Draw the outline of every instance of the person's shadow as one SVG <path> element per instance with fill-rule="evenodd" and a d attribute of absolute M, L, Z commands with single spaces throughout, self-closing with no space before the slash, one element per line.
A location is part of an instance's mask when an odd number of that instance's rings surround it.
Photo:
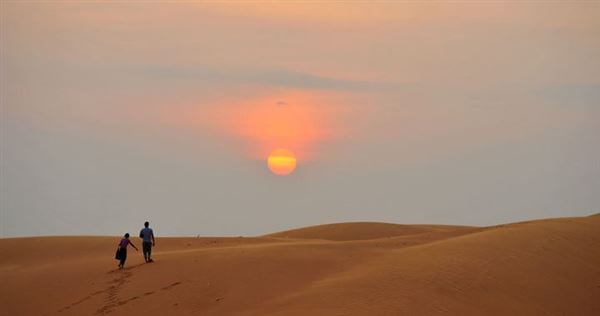
<path fill-rule="evenodd" d="M 108 274 L 117 272 L 122 271 L 129 271 L 137 268 L 146 264 L 147 263 L 138 263 L 140 264 L 133 265 L 126 267 L 123 269 L 119 269 L 119 268 L 111 270 L 107 272 Z"/>

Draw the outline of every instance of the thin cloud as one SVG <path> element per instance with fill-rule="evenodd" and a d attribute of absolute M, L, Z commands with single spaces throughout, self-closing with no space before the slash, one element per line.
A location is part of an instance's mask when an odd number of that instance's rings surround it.
<path fill-rule="evenodd" d="M 375 90 L 388 88 L 392 85 L 387 82 L 370 81 L 362 80 L 351 80 L 319 75 L 303 72 L 283 70 L 219 70 L 210 68 L 194 67 L 181 67 L 146 67 L 141 71 L 148 76 L 158 76 L 163 79 L 168 78 L 188 80 L 196 80 L 205 83 L 213 82 L 217 83 L 240 84 L 253 84 L 275 86 L 293 88 L 327 90 Z"/>

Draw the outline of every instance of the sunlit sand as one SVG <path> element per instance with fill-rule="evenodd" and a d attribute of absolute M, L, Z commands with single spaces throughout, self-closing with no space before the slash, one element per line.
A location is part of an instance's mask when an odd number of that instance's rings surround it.
<path fill-rule="evenodd" d="M 482 228 L 455 226 L 421 225 L 401 225 L 378 223 L 350 223 L 316 226 L 251 238 L 158 238 L 154 264 L 144 264 L 141 254 L 132 252 L 124 270 L 118 271 L 112 256 L 118 237 L 52 237 L 0 239 L 0 304 L 3 315 L 424 315 L 441 314 L 464 315 L 598 315 L 600 311 L 600 246 L 600 216 L 574 218 L 548 219 Z"/>

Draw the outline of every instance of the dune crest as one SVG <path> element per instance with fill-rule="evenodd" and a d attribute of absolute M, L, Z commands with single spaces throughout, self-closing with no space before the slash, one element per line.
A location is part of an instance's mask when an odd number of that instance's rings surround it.
<path fill-rule="evenodd" d="M 264 237 L 271 237 L 297 239 L 317 239 L 335 241 L 368 240 L 374 239 L 423 234 L 437 232 L 446 232 L 472 229 L 472 227 L 464 226 L 438 225 L 406 225 L 376 222 L 347 222 L 345 223 L 339 223 L 319 225 L 289 230 L 266 235 Z"/>

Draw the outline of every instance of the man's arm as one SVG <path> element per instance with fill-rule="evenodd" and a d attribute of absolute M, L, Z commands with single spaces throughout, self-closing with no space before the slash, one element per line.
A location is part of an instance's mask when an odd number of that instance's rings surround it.
<path fill-rule="evenodd" d="M 152 244 L 154 247 L 155 245 L 155 239 L 153 231 L 151 232 Z"/>

